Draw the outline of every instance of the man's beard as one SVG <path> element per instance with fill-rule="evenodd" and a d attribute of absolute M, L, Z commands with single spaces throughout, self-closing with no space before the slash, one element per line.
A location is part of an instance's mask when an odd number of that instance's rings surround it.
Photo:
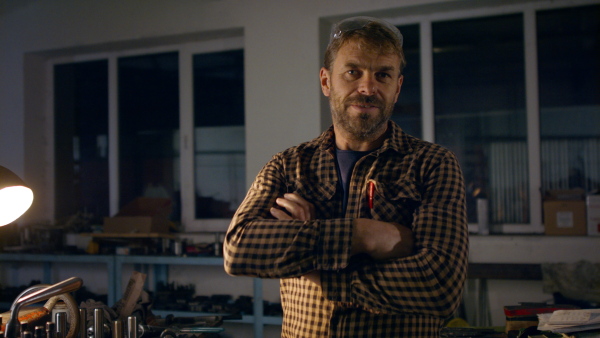
<path fill-rule="evenodd" d="M 393 111 L 393 105 L 387 105 L 375 96 L 371 96 L 359 95 L 347 98 L 342 101 L 336 99 L 336 94 L 332 91 L 329 100 L 334 124 L 344 130 L 353 137 L 356 141 L 367 141 L 379 137 L 383 130 L 385 131 L 387 123 L 391 116 Z M 373 106 L 378 108 L 379 112 L 375 115 L 367 113 L 361 113 L 357 116 L 351 116 L 347 113 L 347 109 L 352 105 L 360 105 Z"/>

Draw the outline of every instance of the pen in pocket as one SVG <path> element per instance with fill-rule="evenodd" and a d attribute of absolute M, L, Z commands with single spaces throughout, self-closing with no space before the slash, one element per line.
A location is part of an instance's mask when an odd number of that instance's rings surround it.
<path fill-rule="evenodd" d="M 368 204 L 370 209 L 373 209 L 373 205 L 374 197 L 376 189 L 375 185 L 375 181 L 370 179 L 367 183 L 367 190 Z"/>

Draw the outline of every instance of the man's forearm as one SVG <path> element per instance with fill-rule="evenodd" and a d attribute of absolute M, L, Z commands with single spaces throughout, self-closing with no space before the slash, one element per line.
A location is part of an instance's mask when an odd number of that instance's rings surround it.
<path fill-rule="evenodd" d="M 265 278 L 285 278 L 298 276 L 313 270 L 315 265 L 314 248 L 314 239 L 319 237 L 318 224 L 311 222 L 274 220 L 270 219 L 256 219 L 252 220 L 242 220 L 231 227 L 226 236 L 224 246 L 225 270 L 231 275 L 250 276 Z"/>

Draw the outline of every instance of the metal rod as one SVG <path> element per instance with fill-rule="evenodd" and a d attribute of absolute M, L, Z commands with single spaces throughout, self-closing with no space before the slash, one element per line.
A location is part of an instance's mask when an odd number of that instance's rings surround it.
<path fill-rule="evenodd" d="M 113 321 L 112 332 L 112 338 L 123 338 L 123 324 L 121 320 L 119 319 Z"/>
<path fill-rule="evenodd" d="M 34 333 L 34 338 L 45 338 L 45 331 L 43 326 L 35 326 Z"/>
<path fill-rule="evenodd" d="M 93 337 L 96 338 L 104 338 L 104 316 L 103 311 L 101 308 L 97 308 L 95 309 L 94 310 L 94 328 Z"/>
<path fill-rule="evenodd" d="M 80 308 L 79 311 L 79 331 L 77 334 L 78 338 L 87 338 L 87 312 L 85 308 Z"/>
<path fill-rule="evenodd" d="M 55 336 L 55 323 L 51 322 L 47 322 L 46 325 L 46 338 L 54 338 Z"/>
<path fill-rule="evenodd" d="M 57 312 L 55 316 L 56 330 L 56 338 L 65 338 L 67 333 L 67 322 L 66 313 L 64 312 Z"/>
<path fill-rule="evenodd" d="M 128 337 L 126 338 L 137 338 L 137 317 L 133 316 L 129 316 L 128 318 L 127 327 L 127 333 Z"/>

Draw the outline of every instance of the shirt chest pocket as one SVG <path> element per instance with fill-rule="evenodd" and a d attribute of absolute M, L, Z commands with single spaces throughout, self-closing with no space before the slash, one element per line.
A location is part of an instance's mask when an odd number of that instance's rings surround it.
<path fill-rule="evenodd" d="M 336 218 L 335 211 L 341 208 L 341 204 L 333 197 L 338 193 L 337 182 L 316 182 L 312 183 L 307 180 L 299 180 L 289 186 L 287 191 L 296 193 L 315 206 L 317 220 L 318 219 Z"/>
<path fill-rule="evenodd" d="M 415 181 L 400 180 L 385 184 L 373 181 L 375 186 L 371 194 L 369 191 L 369 182 L 367 182 L 365 196 L 366 200 L 363 204 L 363 210 L 370 214 L 370 218 L 387 222 L 394 222 L 406 225 L 412 224 L 413 214 L 416 208 L 420 205 L 421 199 L 421 195 Z M 372 194 L 372 203 L 368 200 Z"/>

